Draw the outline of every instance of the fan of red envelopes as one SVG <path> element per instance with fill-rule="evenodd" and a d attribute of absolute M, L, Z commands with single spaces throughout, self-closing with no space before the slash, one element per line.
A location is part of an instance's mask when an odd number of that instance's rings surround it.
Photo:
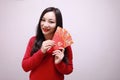
<path fill-rule="evenodd" d="M 62 48 L 66 48 L 66 47 L 71 45 L 72 43 L 73 45 L 73 41 L 72 38 L 70 34 L 66 29 L 59 27 L 58 26 L 52 40 L 56 41 L 55 42 L 54 50 L 56 50 Z"/>

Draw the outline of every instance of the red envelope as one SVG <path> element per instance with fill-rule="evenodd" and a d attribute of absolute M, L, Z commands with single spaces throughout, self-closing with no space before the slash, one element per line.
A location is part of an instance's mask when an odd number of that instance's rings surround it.
<path fill-rule="evenodd" d="M 54 35 L 52 40 L 54 40 L 56 45 L 54 46 L 54 50 L 56 50 L 62 48 L 66 48 L 66 47 L 71 45 L 72 43 L 73 45 L 73 41 L 72 38 L 70 34 L 66 29 L 59 27 L 57 27 L 57 29 Z"/>

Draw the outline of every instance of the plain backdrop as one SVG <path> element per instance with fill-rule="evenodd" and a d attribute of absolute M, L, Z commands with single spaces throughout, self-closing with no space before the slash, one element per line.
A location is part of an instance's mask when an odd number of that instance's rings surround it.
<path fill-rule="evenodd" d="M 35 35 L 36 27 L 38 23 L 40 15 L 44 9 L 50 6 L 58 7 L 61 11 L 63 16 L 64 28 L 66 28 L 71 34 L 74 41 L 74 44 L 72 45 L 73 53 L 73 60 L 74 68 L 73 73 L 70 74 L 65 76 L 65 80 L 120 80 L 120 0 L 0 0 L 0 80 L 29 80 L 29 71 L 28 73 L 24 72 L 21 66 L 21 62 L 25 52 L 27 44 L 31 36 Z M 49 75 L 49 72 L 48 74 L 45 75 Z"/>

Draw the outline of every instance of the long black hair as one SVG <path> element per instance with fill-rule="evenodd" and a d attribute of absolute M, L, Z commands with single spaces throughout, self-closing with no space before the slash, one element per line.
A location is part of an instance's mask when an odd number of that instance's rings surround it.
<path fill-rule="evenodd" d="M 54 11 L 53 12 L 55 13 L 56 19 L 56 29 L 58 26 L 63 28 L 63 23 L 61 11 L 57 8 L 53 7 L 49 7 L 45 9 L 42 13 L 40 17 L 40 19 L 37 26 L 36 37 L 33 47 L 31 52 L 31 56 L 40 49 L 41 46 L 43 41 L 45 40 L 45 38 L 40 27 L 41 27 L 41 21 L 44 15 L 48 12 Z M 65 51 L 66 53 L 66 50 Z M 64 59 L 63 58 L 63 60 L 64 60 Z M 67 60 L 66 59 L 66 61 L 67 61 Z"/>

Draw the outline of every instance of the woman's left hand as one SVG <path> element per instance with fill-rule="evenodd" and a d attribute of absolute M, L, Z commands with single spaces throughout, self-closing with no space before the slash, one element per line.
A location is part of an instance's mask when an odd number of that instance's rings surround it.
<path fill-rule="evenodd" d="M 63 49 L 53 51 L 53 54 L 51 54 L 55 56 L 55 64 L 57 64 L 61 62 L 64 56 L 64 48 L 61 48 Z"/>

